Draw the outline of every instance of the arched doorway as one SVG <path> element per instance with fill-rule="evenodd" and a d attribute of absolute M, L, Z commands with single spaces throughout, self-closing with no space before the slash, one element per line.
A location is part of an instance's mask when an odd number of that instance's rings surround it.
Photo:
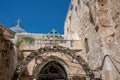
<path fill-rule="evenodd" d="M 16 69 L 13 75 L 11 80 L 16 80 L 21 77 L 21 75 L 25 67 L 36 57 L 47 52 L 59 52 L 64 53 L 70 56 L 74 59 L 81 65 L 87 76 L 91 79 L 95 79 L 94 76 L 93 72 L 90 68 L 86 61 L 80 56 L 77 56 L 76 53 L 68 48 L 67 48 L 60 46 L 56 46 L 50 47 L 52 46 L 46 46 L 48 47 L 40 48 L 40 49 L 33 52 L 31 52 L 31 54 L 24 58 L 17 68 Z"/>
<path fill-rule="evenodd" d="M 47 63 L 46 63 L 41 70 L 37 75 L 37 80 L 67 80 L 67 76 L 65 68 L 58 62 L 56 61 L 51 61 Z"/>

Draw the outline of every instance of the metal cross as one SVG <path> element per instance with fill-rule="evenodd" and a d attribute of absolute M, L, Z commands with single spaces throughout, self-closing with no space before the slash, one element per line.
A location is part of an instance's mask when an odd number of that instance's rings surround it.
<path fill-rule="evenodd" d="M 18 18 L 19 19 L 15 22 L 17 22 L 17 26 L 21 25 L 20 24 L 20 22 L 23 22 Z"/>
<path fill-rule="evenodd" d="M 52 43 L 55 47 L 56 43 L 56 40 L 62 37 L 58 32 L 57 34 L 57 32 L 54 28 L 53 30 L 52 28 L 51 33 L 50 32 L 47 36 L 50 40 L 52 37 Z"/>

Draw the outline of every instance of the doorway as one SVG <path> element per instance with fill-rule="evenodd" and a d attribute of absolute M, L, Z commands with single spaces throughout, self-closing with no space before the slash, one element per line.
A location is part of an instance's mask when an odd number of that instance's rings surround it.
<path fill-rule="evenodd" d="M 67 80 L 67 76 L 65 68 L 62 66 L 63 65 L 56 61 L 51 61 L 46 64 L 44 66 L 41 70 L 39 74 L 38 75 L 38 79 L 36 80 Z"/>

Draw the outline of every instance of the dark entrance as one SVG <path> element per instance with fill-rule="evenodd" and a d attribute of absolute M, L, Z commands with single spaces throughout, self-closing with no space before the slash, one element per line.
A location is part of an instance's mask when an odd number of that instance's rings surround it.
<path fill-rule="evenodd" d="M 58 62 L 54 61 L 51 61 L 49 62 L 43 67 L 38 75 L 38 79 L 36 80 L 67 80 L 67 75 L 64 67 Z"/>

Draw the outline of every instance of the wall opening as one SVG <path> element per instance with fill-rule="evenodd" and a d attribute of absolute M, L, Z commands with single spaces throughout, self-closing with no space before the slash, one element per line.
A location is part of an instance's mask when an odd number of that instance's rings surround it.
<path fill-rule="evenodd" d="M 38 77 L 37 80 L 67 80 L 67 74 L 65 69 L 59 62 L 55 61 L 51 61 L 49 62 L 42 68 L 40 72 L 37 76 Z"/>
<path fill-rule="evenodd" d="M 85 49 L 87 54 L 89 51 L 89 47 L 88 40 L 89 39 L 85 38 Z"/>

